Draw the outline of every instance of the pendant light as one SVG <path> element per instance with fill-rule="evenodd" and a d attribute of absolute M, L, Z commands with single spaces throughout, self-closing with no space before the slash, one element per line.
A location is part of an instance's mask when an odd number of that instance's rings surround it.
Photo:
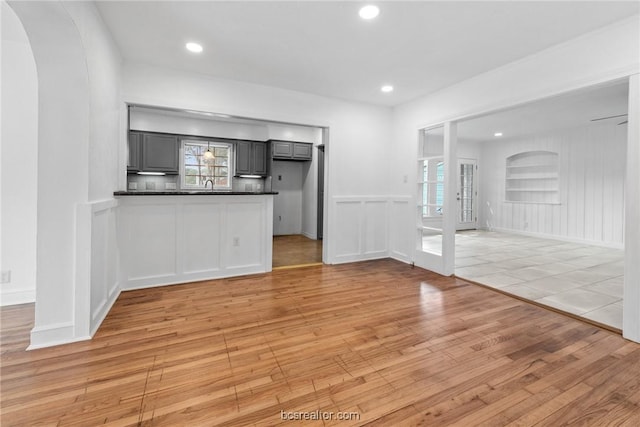
<path fill-rule="evenodd" d="M 211 162 L 214 158 L 214 154 L 211 150 L 210 152 L 210 144 L 208 141 L 208 146 L 207 150 L 203 155 L 204 160 L 208 162 Z"/>

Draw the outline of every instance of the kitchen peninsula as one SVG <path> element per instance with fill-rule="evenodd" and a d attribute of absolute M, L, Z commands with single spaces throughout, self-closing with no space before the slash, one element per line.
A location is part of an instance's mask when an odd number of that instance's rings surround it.
<path fill-rule="evenodd" d="M 273 192 L 193 191 L 132 192 L 118 191 L 113 194 L 118 200 L 118 246 L 121 250 L 122 290 L 133 289 L 267 272 L 272 270 L 273 203 Z"/>

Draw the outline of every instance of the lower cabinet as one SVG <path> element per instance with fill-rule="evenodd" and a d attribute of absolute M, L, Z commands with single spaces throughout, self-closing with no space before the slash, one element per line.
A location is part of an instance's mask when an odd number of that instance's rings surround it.
<path fill-rule="evenodd" d="M 235 154 L 236 159 L 235 166 L 235 176 L 248 175 L 267 176 L 267 148 L 266 143 L 255 141 L 236 141 Z"/>

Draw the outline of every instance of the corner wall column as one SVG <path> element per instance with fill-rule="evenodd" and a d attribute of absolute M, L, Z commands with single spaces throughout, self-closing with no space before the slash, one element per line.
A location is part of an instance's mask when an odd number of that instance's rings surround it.
<path fill-rule="evenodd" d="M 444 125 L 444 184 L 443 229 L 443 241 L 442 250 L 444 275 L 453 275 L 455 272 L 455 237 L 457 217 L 457 202 L 456 198 L 457 186 L 456 174 L 457 166 L 457 122 L 446 122 Z"/>
<path fill-rule="evenodd" d="M 623 303 L 623 337 L 640 343 L 640 208 L 640 77 L 640 73 L 630 76 L 629 83 L 628 130 L 627 143 L 627 157 L 625 187 L 625 257 Z"/>

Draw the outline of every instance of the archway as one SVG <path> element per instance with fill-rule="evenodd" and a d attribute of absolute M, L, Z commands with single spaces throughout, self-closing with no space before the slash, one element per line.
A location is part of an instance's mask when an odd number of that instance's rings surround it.
<path fill-rule="evenodd" d="M 23 25 L 31 46 L 37 71 L 38 92 L 37 191 L 36 247 L 35 326 L 31 334 L 31 349 L 79 339 L 88 335 L 84 319 L 78 319 L 75 312 L 81 301 L 77 301 L 78 266 L 77 255 L 82 249 L 78 247 L 76 210 L 79 203 L 85 202 L 88 196 L 89 86 L 85 53 L 78 29 L 63 2 L 8 2 Z"/>

